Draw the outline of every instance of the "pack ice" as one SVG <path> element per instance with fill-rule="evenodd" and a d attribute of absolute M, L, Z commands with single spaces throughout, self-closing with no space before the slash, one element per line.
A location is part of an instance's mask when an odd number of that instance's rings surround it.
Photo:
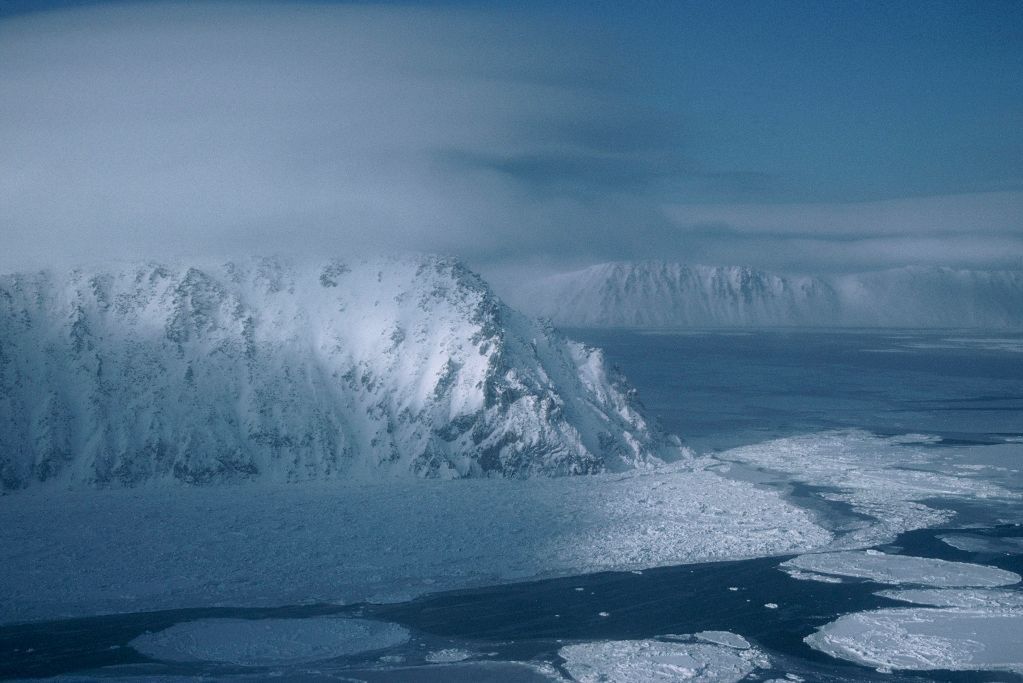
<path fill-rule="evenodd" d="M 173 480 L 200 483 L 257 478 L 274 481 L 396 476 L 446 478 L 575 474 L 627 469 L 644 463 L 678 459 L 683 453 L 677 438 L 664 436 L 644 419 L 625 380 L 606 366 L 600 351 L 568 340 L 504 305 L 481 279 L 454 259 L 416 256 L 298 265 L 267 257 L 213 266 L 150 263 L 57 273 L 48 271 L 0 276 L 0 489 L 19 489 L 43 481 L 104 486 Z"/>

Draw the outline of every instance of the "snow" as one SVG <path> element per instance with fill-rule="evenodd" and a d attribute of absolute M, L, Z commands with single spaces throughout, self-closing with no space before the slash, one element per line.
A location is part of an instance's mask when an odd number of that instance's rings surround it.
<path fill-rule="evenodd" d="M 836 306 L 836 293 L 821 279 L 781 276 L 744 267 L 691 266 L 662 261 L 599 263 L 585 269 L 537 279 L 524 279 L 506 293 L 511 301 L 532 314 L 550 318 L 560 325 L 579 327 L 671 327 L 766 324 L 822 324 L 834 316 L 821 317 Z"/>
<path fill-rule="evenodd" d="M 703 266 L 661 261 L 627 261 L 596 264 L 583 269 L 539 278 L 523 278 L 505 288 L 508 299 L 529 313 L 550 318 L 557 324 L 574 327 L 647 327 L 674 328 L 722 326 L 793 325 L 877 327 L 1009 328 L 1023 326 L 1023 271 L 980 271 L 914 267 L 827 277 L 795 276 L 772 273 L 741 266 Z M 1019 340 L 993 337 L 986 348 L 1019 351 Z"/>
<path fill-rule="evenodd" d="M 1018 583 L 1022 577 L 1012 572 L 988 566 L 935 559 L 888 554 L 868 550 L 810 554 L 796 557 L 781 564 L 782 569 L 794 569 L 823 574 L 863 578 L 882 583 L 897 584 L 913 584 L 940 587 L 994 587 Z"/>
<path fill-rule="evenodd" d="M 849 614 L 826 625 L 805 639 L 810 646 L 832 656 L 884 670 L 898 669 L 917 670 L 986 670 L 1023 672 L 1023 610 L 959 609 L 939 609 L 911 608 L 907 609 L 887 609 Z"/>
<path fill-rule="evenodd" d="M 703 681 L 709 683 L 730 683 L 741 680 L 757 668 L 766 665 L 766 658 L 756 649 L 737 650 L 732 647 L 710 644 L 696 644 L 651 640 L 607 641 L 570 645 L 560 649 L 559 654 L 565 661 L 564 667 L 578 683 L 662 683 L 666 681 Z"/>
<path fill-rule="evenodd" d="M 895 600 L 918 604 L 940 607 L 955 607 L 975 609 L 980 608 L 1004 608 L 1023 609 L 1023 591 L 1003 589 L 904 589 L 880 591 L 878 595 Z"/>
<path fill-rule="evenodd" d="M 540 476 L 622 470 L 686 456 L 677 438 L 663 434 L 643 417 L 631 388 L 597 350 L 579 344 L 505 306 L 480 278 L 453 259 L 424 256 L 296 264 L 276 259 L 252 259 L 220 265 L 150 263 L 57 273 L 48 271 L 0 276 L 0 490 L 39 485 L 135 486 L 152 482 L 217 483 L 256 479 L 272 481 L 343 480 L 408 477 Z"/>
<path fill-rule="evenodd" d="M 409 631 L 397 625 L 360 619 L 322 617 L 305 619 L 264 619 L 260 620 L 210 619 L 181 623 L 156 633 L 147 633 L 131 641 L 130 646 L 150 658 L 171 661 L 204 661 L 247 666 L 272 666 L 302 664 L 396 646 L 409 641 Z"/>
<path fill-rule="evenodd" d="M 306 482 L 300 485 L 254 483 L 221 487 L 155 486 L 132 489 L 65 491 L 56 499 L 43 486 L 0 497 L 0 623 L 107 613 L 224 605 L 259 606 L 317 602 L 396 601 L 435 591 L 537 578 L 804 552 L 827 546 L 833 538 L 810 514 L 786 501 L 780 494 L 707 471 L 692 471 L 679 465 L 627 473 L 525 480 L 485 479 L 360 482 Z"/>

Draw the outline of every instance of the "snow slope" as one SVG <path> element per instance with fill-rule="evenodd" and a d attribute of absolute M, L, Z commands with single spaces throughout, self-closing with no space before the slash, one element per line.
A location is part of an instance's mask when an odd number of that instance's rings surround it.
<path fill-rule="evenodd" d="M 814 278 L 788 278 L 743 267 L 690 266 L 662 261 L 604 263 L 522 284 L 520 289 L 507 293 L 512 301 L 533 314 L 549 318 L 559 325 L 586 327 L 650 327 L 811 324 L 827 316 L 827 321 L 837 320 L 838 304 L 837 294 L 825 281 Z"/>
<path fill-rule="evenodd" d="M 570 341 L 504 305 L 479 277 L 454 260 L 435 257 L 405 257 L 299 265 L 272 259 L 254 259 L 212 267 L 147 264 L 62 273 L 44 272 L 0 276 L 0 489 L 18 489 L 42 481 L 100 486 L 166 481 L 200 483 L 246 479 L 282 481 L 414 476 L 444 478 L 487 476 L 523 477 L 619 470 L 684 455 L 677 438 L 665 436 L 643 418 L 632 389 L 605 364 L 600 351 Z"/>
<path fill-rule="evenodd" d="M 511 286 L 505 295 L 524 310 L 564 326 L 613 327 L 779 326 L 784 325 L 913 327 L 1023 327 L 1023 271 L 971 271 L 934 267 L 915 267 L 830 277 L 799 277 L 774 274 L 745 267 L 690 266 L 662 261 L 604 263 Z"/>

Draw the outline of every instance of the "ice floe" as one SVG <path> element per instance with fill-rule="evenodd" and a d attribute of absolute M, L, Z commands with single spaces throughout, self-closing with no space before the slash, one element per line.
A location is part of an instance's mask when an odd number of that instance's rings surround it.
<path fill-rule="evenodd" d="M 911 584 L 941 587 L 989 587 L 1009 585 L 1019 582 L 1021 577 L 1013 572 L 987 566 L 936 559 L 887 554 L 874 550 L 861 551 L 847 551 L 802 555 L 782 563 L 779 568 L 822 574 L 855 577 L 890 584 Z"/>
<path fill-rule="evenodd" d="M 767 659 L 756 649 L 737 650 L 733 647 L 707 643 L 683 643 L 654 640 L 633 640 L 629 641 L 610 641 L 578 644 L 562 647 L 558 654 L 565 660 L 564 668 L 578 683 L 636 683 L 695 680 L 710 683 L 732 683 L 743 679 L 757 668 L 767 666 Z"/>
<path fill-rule="evenodd" d="M 407 642 L 410 632 L 396 624 L 359 619 L 321 617 L 304 619 L 266 619 L 260 620 L 210 619 L 181 623 L 159 632 L 141 635 L 129 643 L 134 649 L 153 659 L 173 661 L 204 661 L 249 666 L 276 666 L 306 663 L 392 647 Z"/>
<path fill-rule="evenodd" d="M 693 634 L 698 639 L 710 643 L 741 650 L 749 649 L 751 646 L 749 642 L 740 635 L 727 631 L 703 631 Z"/>
<path fill-rule="evenodd" d="M 906 589 L 879 591 L 878 595 L 895 600 L 917 604 L 939 607 L 955 607 L 973 609 L 985 608 L 998 609 L 1023 609 L 1023 591 L 1003 589 Z"/>
<path fill-rule="evenodd" d="M 948 534 L 938 536 L 944 542 L 950 546 L 967 552 L 1001 554 L 1023 554 L 1023 537 L 992 538 L 987 536 L 968 534 Z"/>
<path fill-rule="evenodd" d="M 905 609 L 886 609 L 845 615 L 804 639 L 810 646 L 832 656 L 884 670 L 900 669 L 913 670 L 987 670 L 1023 672 L 1023 610 L 991 610 L 909 608 Z"/>
<path fill-rule="evenodd" d="M 843 579 L 833 576 L 811 572 L 806 572 L 786 567 L 785 571 L 791 578 L 799 580 L 820 582 L 825 583 L 843 583 Z"/>

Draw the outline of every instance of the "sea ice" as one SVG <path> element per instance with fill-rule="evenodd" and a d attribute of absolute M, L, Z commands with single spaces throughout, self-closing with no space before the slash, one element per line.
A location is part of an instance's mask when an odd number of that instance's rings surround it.
<path fill-rule="evenodd" d="M 749 642 L 740 635 L 726 631 L 702 631 L 694 634 L 697 639 L 710 643 L 741 650 L 749 649 L 751 646 Z"/>
<path fill-rule="evenodd" d="M 739 650 L 730 647 L 713 644 L 692 644 L 654 640 L 637 640 L 633 641 L 610 641 L 578 644 L 562 647 L 558 654 L 565 660 L 565 668 L 578 683 L 659 683 L 691 680 L 712 683 L 731 683 L 742 680 L 755 669 L 767 665 L 767 659 L 756 649 Z"/>
<path fill-rule="evenodd" d="M 940 460 L 952 452 L 927 447 L 935 441 L 934 437 L 917 434 L 882 437 L 860 430 L 836 430 L 773 440 L 733 449 L 714 455 L 721 459 L 779 472 L 796 481 L 837 491 L 820 494 L 823 498 L 850 505 L 854 512 L 869 519 L 843 533 L 836 543 L 840 547 L 857 548 L 889 542 L 904 531 L 937 525 L 951 518 L 951 512 L 930 507 L 924 502 L 939 498 L 979 499 L 1016 501 L 1022 496 L 1019 492 L 969 473 L 950 475 Z M 967 448 L 955 452 L 961 458 L 967 459 L 975 454 Z"/>
<path fill-rule="evenodd" d="M 802 555 L 782 563 L 780 567 L 784 570 L 793 569 L 817 573 L 862 578 L 882 583 L 895 584 L 914 584 L 939 587 L 973 586 L 986 587 L 1009 585 L 1019 582 L 1021 578 L 1018 574 L 997 568 L 980 565 L 926 558 L 887 554 L 876 551 L 848 551 Z"/>
<path fill-rule="evenodd" d="M 359 619 L 322 617 L 303 619 L 266 619 L 262 620 L 210 619 L 181 623 L 159 632 L 141 635 L 129 643 L 134 649 L 153 659 L 175 661 L 205 661 L 248 666 L 272 666 L 302 664 L 396 646 L 409 640 L 409 631 L 395 624 Z"/>
<path fill-rule="evenodd" d="M 878 595 L 892 599 L 912 603 L 940 607 L 955 607 L 972 609 L 989 608 L 1023 609 L 1023 591 L 1006 589 L 906 589 L 879 591 Z"/>
<path fill-rule="evenodd" d="M 991 670 L 1023 672 L 1023 610 L 989 610 L 908 608 L 904 609 L 887 609 L 849 614 L 830 623 L 804 639 L 810 646 L 832 656 L 884 670 L 898 669 L 919 670 Z"/>
<path fill-rule="evenodd" d="M 476 654 L 465 649 L 455 648 L 446 648 L 441 650 L 431 651 L 425 657 L 425 661 L 433 663 L 449 663 L 460 662 L 472 657 Z"/>
<path fill-rule="evenodd" d="M 812 514 L 789 503 L 780 494 L 708 472 L 671 467 L 620 474 L 525 480 L 504 479 L 388 481 L 348 483 L 258 484 L 215 487 L 152 487 L 124 490 L 42 491 L 43 486 L 0 499 L 0 623 L 64 617 L 220 605 L 257 606 L 394 600 L 439 591 L 536 578 L 805 552 L 826 547 L 834 537 L 813 521 Z"/>
<path fill-rule="evenodd" d="M 815 581 L 825 583 L 843 583 L 842 579 L 838 577 L 815 573 L 786 568 L 785 571 L 793 579 L 808 581 Z"/>
<path fill-rule="evenodd" d="M 1023 554 L 1023 537 L 993 538 L 979 535 L 965 534 L 946 534 L 938 537 L 945 543 L 957 549 L 969 552 L 984 553 Z"/>

